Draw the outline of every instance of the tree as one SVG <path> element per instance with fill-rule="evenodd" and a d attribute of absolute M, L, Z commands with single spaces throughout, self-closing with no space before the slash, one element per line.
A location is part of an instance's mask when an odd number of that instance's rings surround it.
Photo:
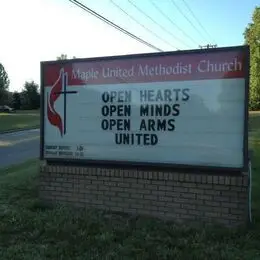
<path fill-rule="evenodd" d="M 8 90 L 10 82 L 8 76 L 7 72 L 6 72 L 4 67 L 0 62 L 0 104 L 4 104 L 4 103 L 8 97 L 7 98 L 8 94 Z"/>
<path fill-rule="evenodd" d="M 40 106 L 40 101 L 39 86 L 33 81 L 29 82 L 25 82 L 23 92 L 22 90 L 21 97 L 21 102 L 24 109 L 38 109 Z"/>
<path fill-rule="evenodd" d="M 56 60 L 67 60 L 68 58 L 67 54 L 62 54 L 56 58 L 58 59 Z M 73 56 L 72 59 L 76 59 L 76 56 Z"/>
<path fill-rule="evenodd" d="M 62 54 L 56 58 L 58 59 L 56 60 L 66 60 L 67 58 L 67 54 Z"/>
<path fill-rule="evenodd" d="M 12 104 L 13 108 L 17 110 L 21 108 L 21 102 L 20 93 L 18 92 L 14 92 L 12 98 Z"/>
<path fill-rule="evenodd" d="M 245 41 L 250 47 L 250 98 L 249 105 L 251 110 L 259 110 L 260 108 L 260 6 L 256 7 L 253 13 L 252 18 L 252 23 L 249 23 L 245 30 L 244 35 Z"/>

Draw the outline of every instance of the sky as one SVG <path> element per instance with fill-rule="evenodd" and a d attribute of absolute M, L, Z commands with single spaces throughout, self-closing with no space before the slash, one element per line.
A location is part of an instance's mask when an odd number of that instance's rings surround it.
<path fill-rule="evenodd" d="M 0 0 L 0 19 L 1 29 L 0 52 L 0 60 L 8 74 L 10 81 L 10 91 L 20 91 L 26 81 L 34 81 L 40 85 L 40 61 L 54 60 L 63 53 L 70 58 L 74 57 L 81 58 L 153 52 L 157 51 L 144 45 L 113 28 L 76 6 L 68 0 L 16 0 L 12 1 Z M 246 26 L 250 22 L 254 8 L 259 4 L 259 0 L 220 0 L 216 1 L 194 0 L 148 0 L 77 0 L 127 30 L 164 51 L 169 51 L 191 49 L 198 49 L 199 45 L 216 44 L 220 47 L 240 45 L 244 43 L 243 33 Z M 195 15 L 197 20 L 193 16 L 185 4 L 185 1 Z M 118 6 L 126 12 L 121 11 Z M 144 13 L 150 17 L 146 17 Z"/>

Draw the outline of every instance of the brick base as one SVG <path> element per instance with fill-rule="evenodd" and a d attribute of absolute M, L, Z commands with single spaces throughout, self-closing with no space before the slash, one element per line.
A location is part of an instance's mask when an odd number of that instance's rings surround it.
<path fill-rule="evenodd" d="M 52 203 L 68 203 L 78 207 L 92 207 L 100 209 L 151 216 L 181 222 L 186 221 L 223 224 L 226 226 L 234 226 L 246 224 L 248 219 L 248 175 L 236 176 L 223 176 L 215 175 L 169 172 L 147 171 L 135 169 L 119 169 L 65 166 L 58 166 L 42 165 L 40 168 L 40 196 L 45 202 Z"/>

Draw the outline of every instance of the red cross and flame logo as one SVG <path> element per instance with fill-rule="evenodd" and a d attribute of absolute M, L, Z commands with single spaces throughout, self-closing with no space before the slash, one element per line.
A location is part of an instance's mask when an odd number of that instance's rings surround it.
<path fill-rule="evenodd" d="M 76 91 L 67 91 L 68 83 L 68 72 L 65 72 L 64 68 L 61 68 L 58 75 L 57 79 L 51 88 L 50 92 L 47 95 L 47 116 L 50 123 L 52 125 L 58 129 L 61 136 L 62 137 L 66 134 L 67 130 L 67 95 L 70 94 L 74 94 L 78 92 Z M 55 106 L 55 102 L 63 95 L 63 115 L 62 117 L 60 112 L 56 110 Z"/>

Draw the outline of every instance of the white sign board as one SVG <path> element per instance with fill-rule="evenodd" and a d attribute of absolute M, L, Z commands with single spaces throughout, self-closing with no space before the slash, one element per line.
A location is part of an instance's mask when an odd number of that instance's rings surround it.
<path fill-rule="evenodd" d="M 44 102 L 42 129 L 42 156 L 46 159 L 91 161 L 148 164 L 237 168 L 242 169 L 244 165 L 245 153 L 245 140 L 248 74 L 247 67 L 247 48 L 228 48 L 226 49 L 206 50 L 194 52 L 180 52 L 176 53 L 126 56 L 95 59 L 87 59 L 47 62 L 42 63 L 42 90 Z"/>

